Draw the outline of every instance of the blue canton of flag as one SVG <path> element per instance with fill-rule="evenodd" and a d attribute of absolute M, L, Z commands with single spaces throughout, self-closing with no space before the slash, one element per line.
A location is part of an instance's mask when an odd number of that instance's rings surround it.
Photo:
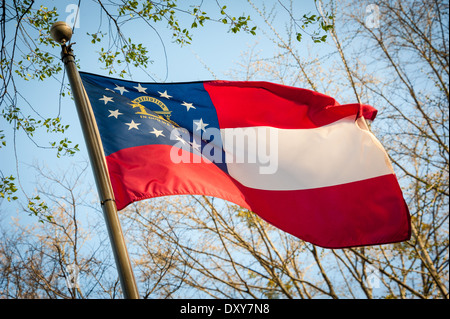
<path fill-rule="evenodd" d="M 207 134 L 213 132 L 220 132 L 216 111 L 208 94 L 203 88 L 202 82 L 195 82 L 171 84 L 151 83 L 141 83 L 103 77 L 83 72 L 79 72 L 81 77 L 95 116 L 103 145 L 105 157 L 122 149 L 153 144 L 164 144 L 178 147 L 182 149 L 201 156 L 214 163 L 225 172 L 227 172 L 220 134 Z"/>

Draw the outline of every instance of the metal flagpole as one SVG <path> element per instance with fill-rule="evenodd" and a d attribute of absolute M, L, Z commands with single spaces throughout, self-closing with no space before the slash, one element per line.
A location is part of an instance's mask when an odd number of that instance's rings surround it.
<path fill-rule="evenodd" d="M 137 287 L 118 216 L 111 184 L 109 177 L 105 158 L 98 130 L 90 103 L 86 93 L 76 66 L 71 45 L 66 45 L 72 35 L 72 29 L 64 22 L 56 22 L 52 27 L 50 32 L 54 40 L 61 44 L 62 50 L 61 55 L 69 80 L 84 136 L 100 199 L 113 251 L 123 293 L 126 299 L 138 299 L 139 295 Z"/>

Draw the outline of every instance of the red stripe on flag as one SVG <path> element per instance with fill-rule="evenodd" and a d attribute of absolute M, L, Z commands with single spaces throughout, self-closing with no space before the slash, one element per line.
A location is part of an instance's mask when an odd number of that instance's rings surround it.
<path fill-rule="evenodd" d="M 243 186 L 239 187 L 245 196 L 246 201 L 258 215 L 271 224 L 297 237 L 322 247 L 333 248 L 393 243 L 408 240 L 410 236 L 410 231 L 409 211 L 403 199 L 401 190 L 396 179 L 395 175 L 386 175 L 374 178 L 335 186 L 304 190 L 283 191 L 261 190 L 249 188 Z"/>
<path fill-rule="evenodd" d="M 303 129 L 314 128 L 327 125 L 343 118 L 354 115 L 356 116 L 363 115 L 367 118 L 373 120 L 377 111 L 372 107 L 367 105 L 353 104 L 340 105 L 335 99 L 326 95 L 306 89 L 297 88 L 266 82 L 211 81 L 204 83 L 205 90 L 208 92 L 216 110 L 221 130 L 227 128 L 261 126 L 268 126 L 289 129 Z"/>
<path fill-rule="evenodd" d="M 118 210 L 122 209 L 132 202 L 154 197 L 170 195 L 196 194 L 218 197 L 252 210 L 265 220 L 284 231 L 309 242 L 323 247 L 334 248 L 391 243 L 409 239 L 410 234 L 409 214 L 396 179 L 394 175 L 386 175 L 366 180 L 328 187 L 305 190 L 283 191 L 259 190 L 245 187 L 230 177 L 213 164 L 207 163 L 173 163 L 170 159 L 170 145 L 150 145 L 125 149 L 107 156 L 107 161 Z"/>
<path fill-rule="evenodd" d="M 245 207 L 247 205 L 240 191 L 228 175 L 218 168 L 215 164 L 203 162 L 196 164 L 193 158 L 193 163 L 175 163 L 171 161 L 170 152 L 172 146 L 156 144 L 123 149 L 106 157 L 110 177 L 115 196 L 116 206 L 120 210 L 133 202 L 154 197 L 170 195 L 180 195 L 195 194 L 212 196 L 224 199 Z M 191 154 L 199 162 L 199 155 Z"/>

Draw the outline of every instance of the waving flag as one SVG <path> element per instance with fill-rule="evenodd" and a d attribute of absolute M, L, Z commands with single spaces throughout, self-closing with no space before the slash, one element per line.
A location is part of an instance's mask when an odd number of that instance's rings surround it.
<path fill-rule="evenodd" d="M 214 81 L 179 83 L 138 83 L 80 72 L 81 77 L 94 112 L 101 137 L 117 206 L 119 210 L 136 201 L 160 196 L 190 194 L 214 196 L 237 204 L 252 211 L 271 224 L 301 239 L 323 247 L 338 248 L 399 242 L 410 238 L 410 222 L 408 209 L 386 153 L 380 143 L 366 127 L 364 119 L 374 120 L 377 111 L 368 105 L 352 104 L 340 105 L 331 97 L 308 90 L 263 82 L 244 82 Z"/>

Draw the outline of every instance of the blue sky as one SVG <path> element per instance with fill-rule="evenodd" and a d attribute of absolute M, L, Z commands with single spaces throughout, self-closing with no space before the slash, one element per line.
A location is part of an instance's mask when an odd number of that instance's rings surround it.
<path fill-rule="evenodd" d="M 149 50 L 149 58 L 154 61 L 146 71 L 157 81 L 179 82 L 219 79 L 231 79 L 227 74 L 241 59 L 241 54 L 254 44 L 258 43 L 257 50 L 261 51 L 261 57 L 273 57 L 280 49 L 267 38 L 263 22 L 257 13 L 248 5 L 247 1 L 220 1 L 220 5 L 227 5 L 232 15 L 239 15 L 246 11 L 258 27 L 256 36 L 243 33 L 235 34 L 227 33 L 227 26 L 217 23 L 207 23 L 205 27 L 193 30 L 193 43 L 182 47 L 172 42 L 171 31 L 162 22 L 155 25 L 156 31 L 141 23 L 129 23 L 125 28 L 125 35 L 131 37 L 135 43 L 143 42 Z M 56 158 L 56 151 L 38 148 L 21 131 L 16 134 L 16 147 L 21 183 L 29 196 L 33 194 L 36 183 L 36 172 L 30 165 L 37 161 L 53 170 L 64 170 L 88 158 L 74 102 L 70 97 L 63 97 L 60 104 L 59 94 L 64 73 L 60 73 L 56 78 L 43 81 L 18 81 L 17 85 L 19 90 L 43 117 L 55 117 L 60 113 L 63 122 L 69 124 L 71 128 L 65 133 L 73 143 L 80 145 L 80 151 L 73 157 Z M 73 49 L 82 71 L 108 76 L 108 71 L 103 70 L 96 53 L 101 47 L 90 44 L 91 38 L 86 34 L 98 31 L 100 21 L 100 8 L 92 1 L 82 0 L 80 10 L 80 27 L 76 28 L 71 42 L 76 42 Z M 9 146 L 0 149 L 0 166 L 4 175 L 16 174 L 16 160 L 15 151 L 12 144 L 13 132 L 9 124 L 1 117 L 0 126 L 8 136 Z M 304 42 L 295 44 L 301 55 L 318 54 L 324 55 L 329 45 L 323 44 L 313 46 L 314 50 L 308 52 L 311 43 L 304 34 Z M 76 0 L 62 1 L 48 1 L 36 1 L 50 7 L 57 6 L 60 20 L 65 20 L 73 12 L 66 12 L 67 6 L 77 4 Z M 294 1 L 297 6 L 294 10 L 297 17 L 315 11 L 314 0 Z M 284 33 L 289 17 L 278 5 L 278 14 L 273 21 L 278 32 Z M 58 141 L 62 137 L 47 134 L 44 129 L 37 133 L 35 139 L 41 146 L 48 146 L 48 141 Z M 0 204 L 0 216 L 13 216 L 18 208 L 17 203 L 9 203 L 5 199 Z M 154 80 L 139 70 L 134 70 L 132 80 L 140 82 L 151 82 Z M 258 5 L 266 3 L 268 10 L 278 1 L 253 1 Z M 89 168 L 85 183 L 94 185 L 92 172 Z M 217 11 L 215 1 L 203 1 L 210 6 Z M 55 48 L 51 52 L 59 58 L 60 48 Z M 107 24 L 103 16 L 103 31 L 107 33 Z M 26 112 L 34 113 L 21 101 Z M 107 44 L 108 34 L 100 45 Z M 189 26 L 191 18 L 184 18 Z M 263 77 L 256 80 L 268 80 Z M 35 217 L 31 219 L 32 223 L 36 221 Z M 63 82 L 68 83 L 67 77 Z M 328 70 L 323 74 L 330 74 Z"/>

